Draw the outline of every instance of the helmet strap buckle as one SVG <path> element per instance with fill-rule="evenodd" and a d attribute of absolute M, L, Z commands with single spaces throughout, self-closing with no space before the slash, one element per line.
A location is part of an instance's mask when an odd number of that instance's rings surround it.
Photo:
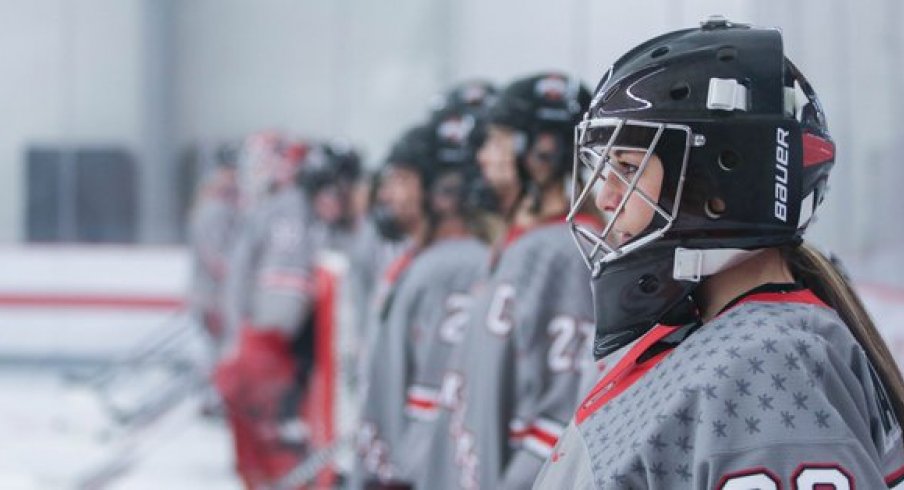
<path fill-rule="evenodd" d="M 715 274 L 744 261 L 760 252 L 760 250 L 748 250 L 732 248 L 718 249 L 691 249 L 676 247 L 675 252 L 673 270 L 673 279 L 681 281 L 699 282 L 704 277 Z"/>

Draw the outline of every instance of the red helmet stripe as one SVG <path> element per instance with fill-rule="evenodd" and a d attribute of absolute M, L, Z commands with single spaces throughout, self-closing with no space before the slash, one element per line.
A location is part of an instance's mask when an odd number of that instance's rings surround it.
<path fill-rule="evenodd" d="M 833 161 L 835 156 L 835 148 L 834 143 L 828 140 L 809 133 L 804 133 L 802 138 L 803 140 L 803 166 L 808 167 Z"/>

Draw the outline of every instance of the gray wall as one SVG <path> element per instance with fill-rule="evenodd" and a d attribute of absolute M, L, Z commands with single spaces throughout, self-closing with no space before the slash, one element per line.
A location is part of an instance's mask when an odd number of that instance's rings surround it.
<path fill-rule="evenodd" d="M 399 130 L 421 118 L 430 96 L 455 80 L 478 76 L 502 83 L 517 75 L 548 67 L 579 73 L 591 86 L 618 54 L 647 38 L 667 30 L 695 24 L 707 14 L 718 12 L 737 20 L 783 28 L 788 51 L 812 81 L 823 99 L 840 150 L 831 197 L 813 236 L 829 246 L 860 257 L 904 244 L 904 217 L 882 209 L 900 209 L 896 191 L 904 176 L 895 149 L 904 108 L 900 95 L 904 43 L 897 27 L 904 19 L 899 0 L 635 0 L 628 2 L 589 0 L 398 0 L 391 2 L 359 0 L 0 0 L 0 113 L 4 114 L 0 143 L 0 242 L 22 238 L 22 151 L 33 142 L 110 143 L 131 147 L 143 165 L 142 228 L 145 241 L 164 242 L 174 240 L 176 156 L 187 144 L 239 136 L 258 129 L 275 128 L 304 136 L 344 136 L 365 147 L 371 162 L 377 162 Z"/>
<path fill-rule="evenodd" d="M 140 125 L 142 114 L 142 27 L 139 0 L 92 0 L 86 3 L 67 0 L 40 0 L 30 1 L 0 0 L 0 242 L 18 241 L 23 233 L 24 152 L 27 144 L 44 143 L 60 144 L 99 143 L 135 147 L 141 142 Z"/>

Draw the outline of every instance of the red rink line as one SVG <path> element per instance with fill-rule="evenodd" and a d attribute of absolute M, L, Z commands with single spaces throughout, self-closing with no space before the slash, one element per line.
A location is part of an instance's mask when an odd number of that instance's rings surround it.
<path fill-rule="evenodd" d="M 120 310 L 124 309 L 151 310 L 174 310 L 184 307 L 184 299 L 168 296 L 124 296 L 101 294 L 66 294 L 16 293 L 0 292 L 0 307 L 31 308 L 68 308 L 109 309 Z"/>

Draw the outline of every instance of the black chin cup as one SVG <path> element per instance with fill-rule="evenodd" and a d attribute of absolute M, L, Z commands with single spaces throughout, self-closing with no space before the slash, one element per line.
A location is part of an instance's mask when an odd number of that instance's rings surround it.
<path fill-rule="evenodd" d="M 603 265 L 595 272 L 591 281 L 591 288 L 594 300 L 596 327 L 594 346 L 594 357 L 599 359 L 632 342 L 660 323 L 671 325 L 682 325 L 698 321 L 697 310 L 690 296 L 698 283 L 674 280 L 673 276 L 674 246 L 661 246 L 657 244 L 642 251 Z"/>
<path fill-rule="evenodd" d="M 396 217 L 385 205 L 379 205 L 374 206 L 371 212 L 371 217 L 378 232 L 384 239 L 391 241 L 401 241 L 404 237 L 404 233 L 401 226 Z"/>

